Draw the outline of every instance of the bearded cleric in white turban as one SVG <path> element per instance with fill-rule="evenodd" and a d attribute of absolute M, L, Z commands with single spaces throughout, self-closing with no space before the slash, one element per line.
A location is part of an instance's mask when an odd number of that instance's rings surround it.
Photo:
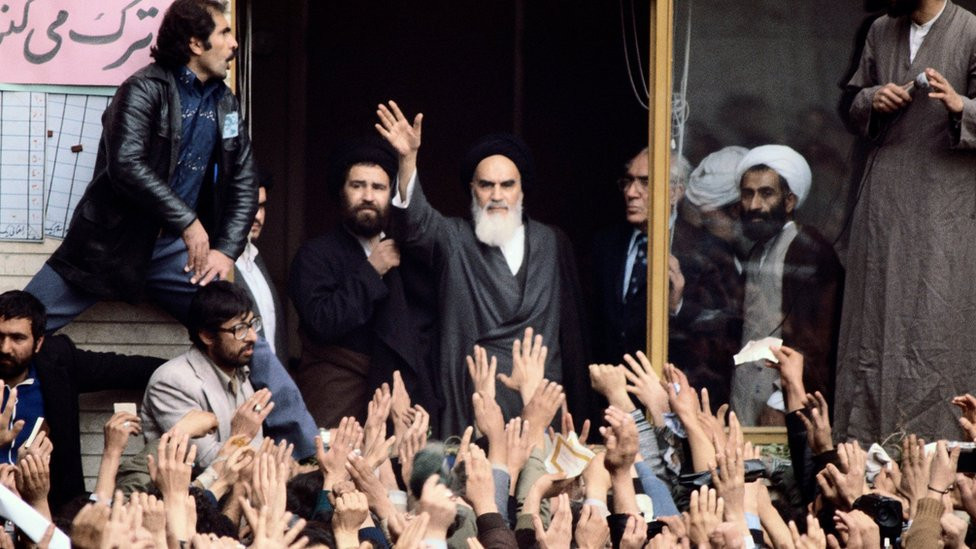
<path fill-rule="evenodd" d="M 811 171 L 803 157 L 791 148 L 780 145 L 766 145 L 750 150 L 740 162 L 736 171 L 740 188 L 740 221 L 743 234 L 755 243 L 744 263 L 745 283 L 743 306 L 742 344 L 768 337 L 782 338 L 784 344 L 799 352 L 804 358 L 803 378 L 807 391 L 821 391 L 829 401 L 832 397 L 839 300 L 843 272 L 832 246 L 812 227 L 794 222 L 794 213 L 810 193 Z M 783 421 L 783 398 L 779 388 L 779 372 L 766 366 L 762 360 L 738 365 L 733 376 L 732 407 L 743 425 L 768 425 Z"/>
<path fill-rule="evenodd" d="M 722 208 L 739 200 L 739 181 L 741 174 L 737 176 L 736 171 L 741 160 L 748 152 L 747 148 L 739 146 L 729 146 L 707 155 L 690 175 L 686 192 L 686 198 L 693 204 L 704 211 L 713 211 Z"/>
<path fill-rule="evenodd" d="M 740 182 L 744 173 L 751 168 L 762 165 L 767 166 L 781 176 L 786 182 L 790 190 L 797 198 L 796 208 L 801 208 L 810 192 L 812 180 L 811 170 L 805 159 L 792 148 L 782 145 L 763 145 L 750 150 L 739 163 L 736 172 L 735 182 Z"/>

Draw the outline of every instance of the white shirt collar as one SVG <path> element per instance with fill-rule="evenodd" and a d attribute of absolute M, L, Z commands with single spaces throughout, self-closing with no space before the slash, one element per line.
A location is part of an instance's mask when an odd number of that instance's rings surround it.
<path fill-rule="evenodd" d="M 257 247 L 249 240 L 248 240 L 243 251 L 242 252 L 239 259 L 243 259 L 245 262 L 252 263 L 255 261 L 259 253 Z"/>
<path fill-rule="evenodd" d="M 927 35 L 934 24 L 943 13 L 949 1 L 945 0 L 941 9 L 937 15 L 922 25 L 918 25 L 914 21 L 910 19 L 909 47 L 910 62 L 914 62 L 916 56 Z"/>
<path fill-rule="evenodd" d="M 500 246 L 502 252 L 510 271 L 513 275 L 517 274 L 520 268 L 524 258 L 525 226 L 523 222 L 515 231 L 512 237 Z"/>

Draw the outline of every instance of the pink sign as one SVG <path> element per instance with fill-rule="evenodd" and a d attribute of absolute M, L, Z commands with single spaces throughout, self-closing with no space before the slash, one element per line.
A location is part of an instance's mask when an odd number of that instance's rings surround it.
<path fill-rule="evenodd" d="M 0 0 L 0 83 L 78 85 L 118 85 L 127 77 L 151 61 L 149 53 L 165 10 L 173 0 Z"/>

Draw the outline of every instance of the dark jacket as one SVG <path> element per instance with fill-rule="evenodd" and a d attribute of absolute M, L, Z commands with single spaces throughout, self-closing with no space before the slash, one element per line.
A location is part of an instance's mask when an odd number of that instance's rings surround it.
<path fill-rule="evenodd" d="M 389 270 L 382 278 L 371 265 L 359 241 L 343 226 L 303 244 L 295 256 L 290 271 L 289 296 L 298 313 L 303 345 L 301 363 L 294 375 L 314 416 L 321 415 L 316 410 L 321 406 L 341 409 L 340 403 L 364 412 L 373 389 L 385 382 L 391 382 L 393 370 L 400 370 L 412 400 L 434 413 L 439 407 L 432 377 L 427 365 L 429 341 L 416 322 L 413 308 L 408 301 L 402 276 L 403 266 Z M 341 367 L 366 370 L 366 400 L 359 400 L 352 390 L 344 394 L 333 394 L 329 402 L 323 402 L 316 386 L 324 374 L 324 369 Z M 358 362 L 348 351 L 368 358 L 368 363 L 358 364 L 358 369 L 346 362 Z"/>
<path fill-rule="evenodd" d="M 171 188 L 170 181 L 179 157 L 181 134 L 181 106 L 173 72 L 152 63 L 127 79 L 120 87 L 102 117 L 103 128 L 93 178 L 76 208 L 65 239 L 49 260 L 48 264 L 66 280 L 99 297 L 138 301 L 141 297 L 155 240 L 162 234 L 177 236 L 196 219 L 200 219 L 208 233 L 211 247 L 234 259 L 242 252 L 257 205 L 257 187 L 252 168 L 251 147 L 236 97 L 226 89 L 217 106 L 217 123 L 221 136 L 220 145 L 211 158 L 212 167 L 205 173 L 217 173 L 215 182 L 204 180 L 196 211 L 189 207 Z M 225 125 L 228 115 L 237 115 L 237 136 L 227 136 Z"/>
<path fill-rule="evenodd" d="M 33 357 L 44 403 L 44 416 L 53 446 L 50 468 L 51 472 L 51 490 L 48 499 L 54 512 L 62 505 L 85 491 L 81 454 L 78 396 L 83 393 L 110 390 L 144 390 L 154 370 L 165 361 L 161 358 L 119 355 L 114 353 L 102 353 L 79 350 L 66 335 L 47 336 L 41 350 Z M 28 422 L 27 429 L 33 424 Z"/>
<path fill-rule="evenodd" d="M 675 223 L 671 252 L 678 259 L 685 282 L 682 305 L 677 315 L 672 315 L 669 320 L 669 360 L 685 371 L 694 387 L 708 387 L 713 405 L 728 402 L 732 355 L 737 351 L 741 332 L 741 303 L 742 281 L 734 266 L 734 257 L 727 245 L 709 233 L 688 223 L 680 216 Z M 598 234 L 594 239 L 592 272 L 594 280 L 596 356 L 595 362 L 621 363 L 623 354 L 646 349 L 647 333 L 647 286 L 642 283 L 634 296 L 626 300 L 622 296 L 627 254 L 634 230 L 633 226 L 621 223 Z"/>
<path fill-rule="evenodd" d="M 784 318 L 782 325 L 782 337 L 784 344 L 802 352 L 804 359 L 804 384 L 807 392 L 822 391 L 832 407 L 842 295 L 844 284 L 844 271 L 832 246 L 813 228 L 799 225 L 797 234 L 787 251 L 784 262 L 782 293 L 782 307 Z"/>

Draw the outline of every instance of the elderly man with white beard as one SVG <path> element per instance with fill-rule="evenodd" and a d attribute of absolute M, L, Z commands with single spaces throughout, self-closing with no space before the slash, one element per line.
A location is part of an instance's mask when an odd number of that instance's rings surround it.
<path fill-rule="evenodd" d="M 530 327 L 543 336 L 548 350 L 545 366 L 545 378 L 566 384 L 570 404 L 579 414 L 590 415 L 586 402 L 573 389 L 587 386 L 578 311 L 579 290 L 573 255 L 567 239 L 558 230 L 523 216 L 523 192 L 535 183 L 532 159 L 527 146 L 515 136 L 497 133 L 480 139 L 463 158 L 461 179 L 472 198 L 472 220 L 443 216 L 428 203 L 417 177 L 416 160 L 421 141 L 421 114 L 411 124 L 392 100 L 388 107 L 379 105 L 377 130 L 399 152 L 398 194 L 392 203 L 405 228 L 402 245 L 420 249 L 424 256 L 431 257 L 440 290 L 440 376 L 445 407 L 442 422 L 442 435 L 458 434 L 472 423 L 471 396 L 474 390 L 465 365 L 465 358 L 476 344 L 498 359 L 498 376 L 512 376 L 514 342 Z M 507 377 L 497 388 L 497 399 L 507 419 L 519 414 L 523 405 L 519 392 L 510 388 L 519 382 Z"/>

